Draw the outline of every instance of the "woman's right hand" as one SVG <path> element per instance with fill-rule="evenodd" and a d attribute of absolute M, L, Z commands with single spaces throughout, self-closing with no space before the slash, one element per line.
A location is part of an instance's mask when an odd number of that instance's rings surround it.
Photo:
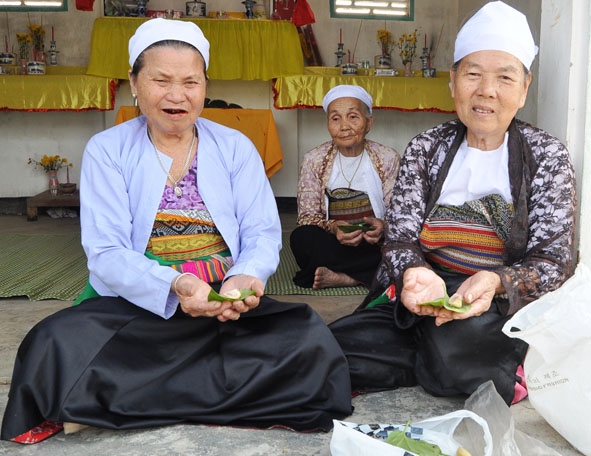
<path fill-rule="evenodd" d="M 181 308 L 184 313 L 193 317 L 215 317 L 222 321 L 228 321 L 223 316 L 224 311 L 232 307 L 232 302 L 209 301 L 208 297 L 211 290 L 211 286 L 194 275 L 190 274 L 186 274 L 178 278 L 174 284 L 174 290 L 178 297 Z"/>
<path fill-rule="evenodd" d="M 445 284 L 442 278 L 437 275 L 434 271 L 426 267 L 416 267 L 405 270 L 403 277 L 403 286 L 401 294 L 401 301 L 406 308 L 411 312 L 418 315 L 437 316 L 438 308 L 431 306 L 420 306 L 419 304 L 436 300 L 444 297 Z"/>

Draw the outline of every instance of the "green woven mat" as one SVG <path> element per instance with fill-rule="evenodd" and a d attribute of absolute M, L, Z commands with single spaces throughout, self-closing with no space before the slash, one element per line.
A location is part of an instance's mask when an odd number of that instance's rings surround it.
<path fill-rule="evenodd" d="M 269 278 L 265 288 L 265 292 L 270 295 L 302 295 L 325 296 L 337 296 L 366 295 L 369 289 L 363 286 L 327 288 L 320 290 L 314 290 L 310 288 L 303 288 L 294 284 L 292 279 L 298 269 L 298 267 L 290 247 L 289 240 L 289 235 L 283 235 L 283 247 L 280 253 L 280 262 L 276 273 Z"/>
<path fill-rule="evenodd" d="M 53 299 L 74 300 L 83 289 L 88 277 L 86 258 L 80 243 L 80 235 L 76 233 L 64 235 L 0 235 L 0 297 L 26 296 L 33 300 Z M 270 295 L 298 295 L 331 296 L 365 295 L 368 289 L 364 286 L 332 288 L 317 290 L 298 287 L 291 281 L 298 268 L 290 248 L 288 236 L 283 238 L 284 246 L 280 254 L 280 264 L 275 274 L 268 279 L 266 293 Z"/>
<path fill-rule="evenodd" d="M 80 237 L 78 233 L 63 235 L 0 235 L 0 297 L 28 296 L 32 300 L 52 299 L 69 300 L 74 300 L 85 286 L 88 276 L 85 255 L 81 246 Z"/>

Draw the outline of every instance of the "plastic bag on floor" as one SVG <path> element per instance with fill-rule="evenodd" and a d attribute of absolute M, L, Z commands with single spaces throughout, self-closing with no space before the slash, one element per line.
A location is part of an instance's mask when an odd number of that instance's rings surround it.
<path fill-rule="evenodd" d="M 330 445 L 331 455 L 336 456 L 412 456 L 416 454 L 384 442 L 393 431 L 406 429 L 406 424 L 358 424 L 334 420 L 334 427 Z M 462 445 L 454 439 L 454 432 L 457 426 L 465 419 L 472 419 L 480 429 L 481 438 L 484 442 L 484 456 L 492 456 L 492 438 L 485 420 L 474 413 L 467 410 L 459 410 L 445 415 L 413 423 L 408 427 L 407 436 L 437 445 L 443 454 L 455 456 Z"/>
<path fill-rule="evenodd" d="M 530 402 L 536 410 L 550 425 L 576 448 L 587 456 L 591 455 L 591 370 L 588 365 L 591 355 L 591 271 L 585 264 L 579 264 L 573 276 L 558 289 L 531 303 L 519 311 L 505 324 L 503 331 L 507 336 L 524 340 L 530 345 L 524 364 L 524 369 Z"/>
<path fill-rule="evenodd" d="M 510 410 L 490 381 L 480 386 L 467 400 L 464 409 L 434 418 L 412 423 L 412 437 L 426 441 L 439 446 L 444 455 L 457 456 L 459 448 L 463 448 L 473 456 L 559 456 L 561 455 L 536 439 L 514 429 L 514 421 Z M 403 430 L 406 424 L 358 424 L 335 420 L 330 447 L 332 456 L 412 456 L 416 454 L 391 445 L 384 441 L 393 430 Z"/>
<path fill-rule="evenodd" d="M 516 429 L 511 410 L 497 392 L 492 381 L 488 381 L 482 385 L 466 400 L 464 408 L 473 412 L 482 418 L 487 422 L 492 438 L 492 456 L 560 456 L 560 454 L 540 441 Z M 471 422 L 467 420 L 464 424 L 466 430 L 464 444 L 466 448 L 470 449 L 473 455 L 482 454 L 477 451 L 483 447 L 480 430 Z"/>

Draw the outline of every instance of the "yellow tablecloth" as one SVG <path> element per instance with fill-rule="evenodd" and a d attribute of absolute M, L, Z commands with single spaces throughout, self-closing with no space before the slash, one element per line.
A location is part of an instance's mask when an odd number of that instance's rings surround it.
<path fill-rule="evenodd" d="M 47 66 L 45 75 L 0 75 L 0 110 L 48 111 L 71 110 L 75 111 L 90 110 L 112 110 L 114 106 L 116 84 L 116 79 L 86 75 L 86 67 L 53 67 Z"/>
<path fill-rule="evenodd" d="M 203 117 L 229 127 L 240 131 L 250 138 L 259 152 L 265 167 L 266 174 L 269 178 L 282 167 L 282 159 L 283 155 L 273 115 L 271 110 L 263 109 L 237 109 L 205 108 L 201 115 Z M 132 106 L 122 106 L 119 110 L 117 114 L 115 123 L 118 124 L 136 117 L 138 113 L 136 108 Z"/>
<path fill-rule="evenodd" d="M 408 111 L 455 112 L 455 107 L 449 91 L 449 72 L 438 72 L 435 78 L 391 76 L 341 76 L 339 68 L 332 68 L 306 67 L 305 74 L 278 78 L 274 84 L 274 105 L 276 109 L 311 108 L 321 108 L 324 95 L 334 86 L 342 84 L 358 85 L 364 88 L 371 94 L 375 108 L 394 109 Z"/>
<path fill-rule="evenodd" d="M 303 56 L 297 28 L 289 21 L 216 19 L 200 18 L 198 19 L 182 19 L 196 22 L 210 42 L 210 62 L 208 72 L 209 78 L 220 80 L 269 80 L 279 77 L 303 73 Z M 138 27 L 147 18 L 109 17 L 100 17 L 95 20 L 91 37 L 91 50 L 87 74 L 123 79 L 127 79 L 129 70 L 128 41 Z"/>

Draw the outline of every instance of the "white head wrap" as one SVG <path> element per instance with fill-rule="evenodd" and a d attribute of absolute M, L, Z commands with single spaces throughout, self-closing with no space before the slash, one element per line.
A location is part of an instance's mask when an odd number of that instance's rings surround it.
<path fill-rule="evenodd" d="M 490 50 L 504 51 L 514 56 L 524 64 L 528 71 L 539 49 L 535 44 L 525 15 L 501 1 L 495 1 L 488 3 L 484 6 L 466 22 L 457 35 L 454 53 L 454 62 L 457 62 L 467 55 L 477 51 Z"/>
<path fill-rule="evenodd" d="M 325 112 L 326 112 L 330 103 L 336 99 L 346 97 L 350 97 L 358 99 L 364 103 L 369 109 L 369 113 L 372 113 L 373 100 L 370 94 L 366 90 L 361 87 L 352 85 L 338 85 L 329 90 L 323 99 L 322 105 Z"/>
<path fill-rule="evenodd" d="M 143 23 L 137 28 L 135 34 L 129 39 L 129 64 L 132 69 L 138 56 L 147 48 L 151 45 L 157 42 L 167 40 L 172 40 L 184 42 L 189 44 L 196 48 L 201 54 L 205 62 L 205 69 L 207 69 L 209 60 L 209 50 L 210 46 L 208 41 L 199 27 L 192 22 L 187 21 L 171 20 L 160 18 L 154 18 Z"/>

